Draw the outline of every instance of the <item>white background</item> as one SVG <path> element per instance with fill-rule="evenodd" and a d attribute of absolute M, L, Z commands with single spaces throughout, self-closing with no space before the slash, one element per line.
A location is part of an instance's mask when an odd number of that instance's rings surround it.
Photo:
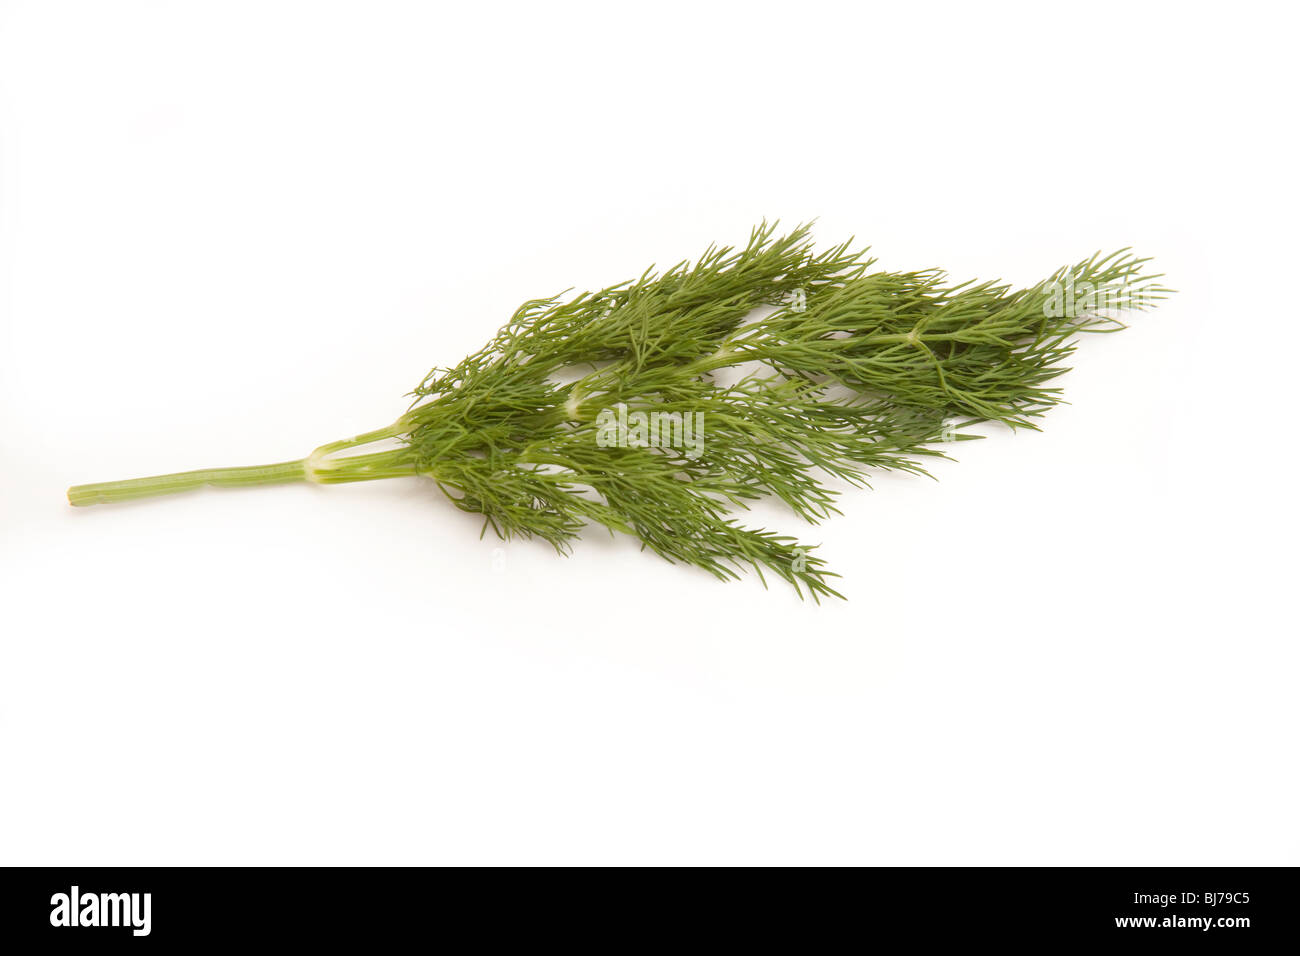
<path fill-rule="evenodd" d="M 18 864 L 463 863 L 1295 864 L 1300 861 L 1294 483 L 1296 188 L 1294 24 L 1285 5 L 708 3 L 640 4 L 2 3 L 0 24 L 0 862 Z M 815 606 L 751 579 L 729 586 L 594 535 L 565 560 L 540 543 L 500 544 L 419 480 L 205 492 L 116 507 L 69 509 L 66 485 L 197 467 L 278 461 L 395 418 L 425 371 L 477 349 L 525 298 L 607 284 L 745 236 L 759 218 L 818 219 L 824 244 L 855 234 L 890 268 L 946 267 L 954 275 L 1029 283 L 1096 250 L 1131 245 L 1161 266 L 1180 295 L 1121 334 L 1087 341 L 1042 434 L 993 431 L 927 479 L 886 477 L 844 500 L 845 517 L 811 530 L 768 506 L 751 519 L 822 543 L 850 601 Z"/>

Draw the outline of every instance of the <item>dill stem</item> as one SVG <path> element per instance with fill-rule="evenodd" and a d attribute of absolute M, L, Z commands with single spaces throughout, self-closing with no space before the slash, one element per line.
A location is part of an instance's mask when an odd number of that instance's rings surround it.
<path fill-rule="evenodd" d="M 364 454 L 331 457 L 344 450 L 399 436 L 411 427 L 404 416 L 392 425 L 350 438 L 322 445 L 304 459 L 265 465 L 204 469 L 116 481 L 79 485 L 68 488 L 67 496 L 73 506 L 113 503 L 188 491 L 206 486 L 237 487 L 305 481 L 323 484 L 353 482 L 414 475 L 417 471 L 409 451 L 406 447 Z"/>
<path fill-rule="evenodd" d="M 268 465 L 196 470 L 155 476 L 74 486 L 68 489 L 68 501 L 75 506 L 119 502 L 186 491 L 208 485 L 226 487 L 292 482 L 307 479 L 305 459 Z"/>
<path fill-rule="evenodd" d="M 409 449 L 405 448 L 337 458 L 320 459 L 315 452 L 304 461 L 307 479 L 315 483 L 323 484 L 344 483 L 414 475 L 419 473 Z"/>

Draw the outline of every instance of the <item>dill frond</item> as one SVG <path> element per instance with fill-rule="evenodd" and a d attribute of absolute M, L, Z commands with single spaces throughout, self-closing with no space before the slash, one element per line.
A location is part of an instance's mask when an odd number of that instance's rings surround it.
<path fill-rule="evenodd" d="M 712 247 L 697 259 L 595 292 L 527 301 L 485 347 L 450 368 L 434 368 L 414 390 L 411 408 L 389 427 L 323 446 L 302 460 L 255 468 L 220 469 L 73 487 L 68 499 L 79 506 L 198 488 L 305 480 L 328 484 L 415 475 L 433 480 L 457 507 L 483 516 L 484 527 L 505 538 L 541 538 L 564 554 L 590 524 L 638 537 L 646 549 L 728 580 L 747 570 L 772 573 L 815 599 L 838 595 L 823 560 L 793 538 L 739 525 L 732 514 L 759 497 L 774 496 L 809 523 L 837 514 L 835 480 L 861 486 L 873 468 L 920 473 L 946 440 L 977 437 L 952 430 L 986 420 L 1028 428 L 1061 397 L 1053 382 L 1066 368 L 1076 334 L 1121 328 L 1115 315 L 1148 307 L 1169 293 L 1128 251 L 1086 259 L 1025 290 L 994 282 L 950 284 L 943 272 L 870 272 L 874 261 L 845 243 L 818 254 L 805 225 L 778 237 L 775 224 L 764 223 L 742 248 Z M 354 452 L 373 442 L 396 437 L 402 446 L 386 452 Z M 726 384 L 724 369 L 740 380 Z"/>

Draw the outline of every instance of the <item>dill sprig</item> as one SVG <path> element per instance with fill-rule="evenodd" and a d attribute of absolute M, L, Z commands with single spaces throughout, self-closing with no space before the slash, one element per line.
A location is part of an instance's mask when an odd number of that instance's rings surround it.
<path fill-rule="evenodd" d="M 1061 398 L 1052 381 L 1066 369 L 1076 333 L 1119 329 L 1116 312 L 1146 308 L 1168 293 L 1127 250 L 1082 261 L 1025 290 L 994 282 L 949 284 L 943 272 L 871 272 L 874 261 L 845 243 L 818 254 L 804 225 L 783 236 L 765 222 L 742 248 L 710 247 L 700 258 L 594 292 L 527 301 L 487 345 L 451 368 L 434 368 L 414 390 L 411 408 L 390 426 L 320 447 L 302 460 L 258 467 L 209 470 L 75 487 L 68 494 L 75 506 L 118 501 L 212 485 L 245 485 L 304 480 L 325 484 L 414 475 L 430 478 L 460 509 L 477 514 L 501 538 L 542 538 L 564 554 L 589 524 L 634 536 L 661 557 L 701 568 L 724 580 L 748 570 L 772 572 L 815 599 L 838 594 L 823 560 L 792 537 L 742 526 L 733 515 L 761 496 L 776 496 L 809 523 L 837 514 L 835 481 L 862 486 L 873 468 L 925 474 L 923 460 L 942 455 L 942 441 L 978 437 L 958 429 L 986 420 L 1027 428 Z M 399 439 L 399 447 L 381 452 L 355 451 L 383 439 Z"/>

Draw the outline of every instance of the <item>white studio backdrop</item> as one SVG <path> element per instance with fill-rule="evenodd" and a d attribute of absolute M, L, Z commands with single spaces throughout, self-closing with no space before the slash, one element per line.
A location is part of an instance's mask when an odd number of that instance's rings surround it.
<path fill-rule="evenodd" d="M 1110 4 L 529 4 L 3 2 L 0 20 L 0 864 L 417 863 L 1296 864 L 1297 832 L 1294 440 L 1290 432 L 1297 204 L 1292 11 L 1282 5 Z M 823 245 L 855 235 L 891 270 L 944 266 L 953 276 L 1030 283 L 1097 250 L 1129 246 L 1155 259 L 1179 294 L 1121 334 L 1086 340 L 1042 434 L 991 429 L 928 479 L 886 476 L 843 499 L 844 517 L 812 529 L 765 504 L 749 520 L 821 544 L 849 601 L 804 605 L 783 584 L 721 583 L 593 533 L 566 560 L 541 543 L 500 543 L 418 480 L 204 492 L 114 507 L 69 509 L 67 485 L 198 467 L 280 461 L 394 419 L 425 372 L 478 348 L 524 299 L 611 283 L 745 237 L 759 219 L 816 220 Z"/>

